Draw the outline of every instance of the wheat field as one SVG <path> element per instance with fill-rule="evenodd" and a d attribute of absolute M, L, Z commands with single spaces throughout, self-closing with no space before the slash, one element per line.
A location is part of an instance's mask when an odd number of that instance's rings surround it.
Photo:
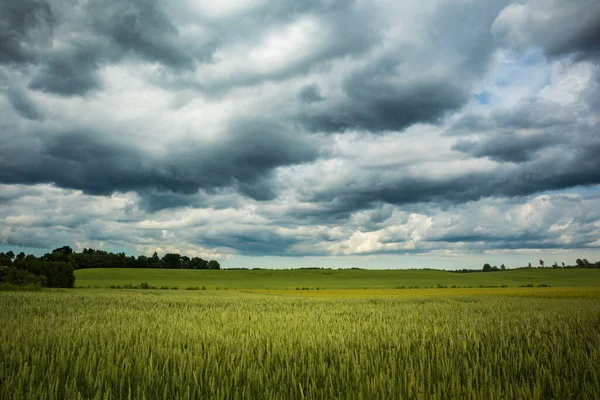
<path fill-rule="evenodd" d="M 427 296 L 354 296 L 359 290 L 346 292 L 346 296 L 296 296 L 295 290 L 282 295 L 276 292 L 111 290 L 46 290 L 39 292 L 0 292 L 0 399 L 316 399 L 541 399 L 600 398 L 600 298 L 594 289 L 581 296 L 552 295 L 552 287 L 538 295 L 499 296 L 463 293 L 455 296 L 444 296 L 444 290 L 432 289 Z"/>

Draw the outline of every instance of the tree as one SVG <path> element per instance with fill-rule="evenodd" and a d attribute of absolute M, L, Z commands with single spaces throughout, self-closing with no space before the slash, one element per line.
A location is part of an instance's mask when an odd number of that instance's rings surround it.
<path fill-rule="evenodd" d="M 501 264 L 500 269 L 504 271 L 505 269 L 506 271 L 506 268 L 504 264 Z"/>
<path fill-rule="evenodd" d="M 220 268 L 220 264 L 219 262 L 215 260 L 212 260 L 208 262 L 208 269 L 215 270 L 219 270 Z"/>
<path fill-rule="evenodd" d="M 584 268 L 584 265 L 583 260 L 582 260 L 578 258 L 576 261 L 576 264 L 578 268 Z"/>
<path fill-rule="evenodd" d="M 198 257 L 193 257 L 188 264 L 190 269 L 208 269 L 208 261 Z"/>
<path fill-rule="evenodd" d="M 190 258 L 187 256 L 182 256 L 181 258 L 181 262 L 180 267 L 183 269 L 189 269 Z"/>
<path fill-rule="evenodd" d="M 12 266 L 12 260 L 8 255 L 4 253 L 0 253 L 0 266 Z"/>
<path fill-rule="evenodd" d="M 544 268 L 544 261 L 543 260 L 539 260 L 540 268 Z"/>
<path fill-rule="evenodd" d="M 172 253 L 168 253 L 163 256 L 162 260 L 166 268 L 174 269 L 178 269 L 181 268 L 181 264 L 182 258 L 180 254 Z"/>

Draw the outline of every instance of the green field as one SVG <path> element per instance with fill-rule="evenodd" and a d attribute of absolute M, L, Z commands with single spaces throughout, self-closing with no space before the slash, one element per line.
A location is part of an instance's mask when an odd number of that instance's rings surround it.
<path fill-rule="evenodd" d="M 211 289 L 221 288 L 236 289 L 285 289 L 306 288 L 333 289 L 372 288 L 425 287 L 441 285 L 450 287 L 455 286 L 498 286 L 505 285 L 512 287 L 530 284 L 536 285 L 543 284 L 554 286 L 600 286 L 600 269 L 528 269 L 497 272 L 457 273 L 435 270 L 249 270 L 176 270 L 154 269 L 85 269 L 76 271 L 76 287 L 97 287 L 104 288 L 113 285 L 138 285 L 143 281 L 152 286 L 176 286 L 180 289 L 196 286 Z"/>
<path fill-rule="evenodd" d="M 600 291 L 587 288 L 549 288 L 467 289 L 423 289 L 421 297 L 375 297 L 376 293 L 416 293 L 420 290 L 358 289 L 351 290 L 277 291 L 264 293 L 236 290 L 189 291 L 78 289 L 43 290 L 36 292 L 0 292 L 0 399 L 338 399 L 600 399 Z M 318 292 L 323 298 L 299 297 Z M 512 296 L 495 296 L 501 289 Z M 344 297 L 336 298 L 334 293 L 343 291 Z M 461 295 L 445 295 L 462 290 Z M 366 291 L 375 296 L 363 298 Z"/>
<path fill-rule="evenodd" d="M 0 291 L 0 399 L 411 399 L 600 399 L 600 269 L 538 269 L 466 274 L 427 270 L 275 270 L 233 271 L 142 269 L 90 269 L 76 271 L 76 289 L 45 289 L 27 292 Z M 105 287 L 129 285 L 137 286 L 144 282 L 153 287 L 177 287 L 181 290 L 124 289 L 114 290 Z M 194 286 L 206 290 L 183 290 Z"/>

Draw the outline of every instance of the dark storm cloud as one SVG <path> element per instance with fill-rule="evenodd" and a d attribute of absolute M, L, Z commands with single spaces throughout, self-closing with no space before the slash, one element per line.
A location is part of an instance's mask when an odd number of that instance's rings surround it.
<path fill-rule="evenodd" d="M 600 60 L 600 12 L 596 8 L 594 19 L 591 25 L 585 27 L 580 31 L 574 34 L 570 41 L 563 42 L 561 45 L 549 49 L 550 54 L 557 55 L 575 53 L 581 59 L 593 59 L 597 61 Z"/>
<path fill-rule="evenodd" d="M 575 0 L 566 2 L 561 0 L 531 0 L 524 4 L 513 4 L 505 9 L 494 24 L 492 30 L 497 37 L 518 48 L 534 47 L 538 46 L 543 48 L 545 53 L 551 57 L 561 57 L 567 55 L 574 55 L 577 60 L 599 60 L 600 54 L 600 3 L 594 0 Z"/>
<path fill-rule="evenodd" d="M 501 110 L 493 110 L 489 116 L 466 114 L 462 116 L 449 127 L 444 133 L 451 136 L 456 136 L 478 134 L 485 134 L 507 136 L 503 133 L 511 133 L 523 130 L 552 131 L 562 130 L 568 132 L 574 129 L 577 123 L 577 117 L 573 110 L 551 101 L 538 98 L 525 98 L 512 108 Z"/>
<path fill-rule="evenodd" d="M 37 248 L 48 248 L 52 247 L 53 241 L 47 236 L 46 236 L 41 232 L 31 232 L 30 230 L 18 228 L 14 228 L 10 230 L 10 231 L 5 240 L 5 244 L 12 246 L 24 247 Z"/>
<path fill-rule="evenodd" d="M 369 9 L 353 7 L 354 2 L 341 2 L 327 6 L 316 1 L 314 7 L 296 7 L 288 3 L 286 12 L 276 10 L 263 13 L 250 14 L 247 19 L 238 23 L 235 30 L 229 25 L 221 25 L 213 26 L 217 38 L 212 43 L 216 43 L 216 47 L 222 46 L 228 57 L 224 62 L 226 68 L 232 68 L 230 63 L 236 63 L 237 72 L 223 76 L 219 75 L 219 64 L 212 65 L 216 78 L 210 79 L 200 77 L 198 82 L 171 76 L 162 76 L 162 85 L 174 85 L 178 87 L 196 87 L 205 96 L 222 96 L 236 88 L 253 86 L 268 82 L 282 82 L 314 72 L 328 69 L 328 63 L 344 58 L 349 61 L 366 54 L 381 42 L 381 34 L 372 27 L 372 17 Z M 271 42 L 278 41 L 289 35 L 291 41 L 300 39 L 300 44 L 290 43 L 289 48 L 282 44 L 270 49 Z M 261 60 L 273 51 L 277 53 L 281 52 L 286 54 L 279 54 L 269 63 L 273 66 L 266 69 Z M 241 53 L 226 53 L 233 43 L 239 44 L 237 50 Z M 314 36 L 314 29 L 321 33 L 319 37 Z"/>
<path fill-rule="evenodd" d="M 311 103 L 325 100 L 321 95 L 319 86 L 316 84 L 311 84 L 302 87 L 298 94 L 298 96 L 302 102 L 310 104 Z"/>
<path fill-rule="evenodd" d="M 560 235 L 540 232 L 533 234 L 517 234 L 504 236 L 486 235 L 471 235 L 448 237 L 443 237 L 438 240 L 433 240 L 434 243 L 447 243 L 451 244 L 462 243 L 468 243 L 471 249 L 479 251 L 492 250 L 506 250 L 529 249 L 580 249 L 586 245 L 585 241 L 570 243 L 561 243 L 557 240 Z"/>
<path fill-rule="evenodd" d="M 216 143 L 183 143 L 180 148 L 176 146 L 164 157 L 152 156 L 131 145 L 107 138 L 97 131 L 86 130 L 19 138 L 0 148 L 0 183 L 52 183 L 65 188 L 79 189 L 90 194 L 110 194 L 114 192 L 138 191 L 143 194 L 147 190 L 169 191 L 186 195 L 194 194 L 200 189 L 211 189 L 230 186 L 251 197 L 261 200 L 271 199 L 275 194 L 275 190 L 266 179 L 274 168 L 283 165 L 294 164 L 312 160 L 318 156 L 318 145 L 305 138 L 296 137 L 279 124 L 264 120 L 240 120 L 231 125 Z M 165 207 L 173 206 L 173 201 L 181 203 L 182 197 L 175 199 L 165 198 Z M 160 198 L 153 197 L 152 207 L 159 208 Z"/>
<path fill-rule="evenodd" d="M 340 12 L 356 4 L 356 0 L 308 0 L 300 2 L 293 0 L 284 0 L 270 3 L 263 9 L 259 13 L 266 16 L 282 18 L 293 16 L 293 15 L 307 13 L 315 13 L 319 14 L 324 13 Z"/>
<path fill-rule="evenodd" d="M 512 109 L 493 112 L 493 119 L 497 128 L 506 130 L 521 129 L 535 129 L 562 128 L 568 125 L 572 125 L 577 122 L 577 116 L 567 107 L 561 106 L 560 104 L 538 98 L 526 98 L 520 102 Z"/>
<path fill-rule="evenodd" d="M 343 181 L 338 185 L 326 188 L 319 188 L 312 192 L 304 195 L 304 200 L 319 203 L 333 215 L 348 215 L 353 212 L 371 208 L 384 203 L 404 206 L 417 203 L 458 204 L 492 197 L 501 198 L 524 196 L 551 190 L 559 190 L 573 187 L 600 184 L 600 137 L 596 131 L 589 131 L 589 138 L 575 140 L 571 142 L 572 148 L 543 157 L 527 163 L 518 164 L 512 168 L 498 168 L 490 171 L 468 172 L 449 177 L 441 176 L 439 178 L 413 177 L 407 172 L 399 172 L 397 179 L 380 179 L 381 174 L 388 171 L 371 170 L 364 175 L 372 177 L 350 187 Z M 316 212 L 323 212 L 322 208 Z"/>
<path fill-rule="evenodd" d="M 506 2 L 501 0 L 492 2 L 441 6 L 430 23 L 437 28 L 429 31 L 423 39 L 423 49 L 405 45 L 396 46 L 377 57 L 372 57 L 366 64 L 349 75 L 343 82 L 343 99 L 336 101 L 328 102 L 302 112 L 296 119 L 311 131 L 337 132 L 353 129 L 364 130 L 372 132 L 399 131 L 416 123 L 438 123 L 450 112 L 458 110 L 471 98 L 470 87 L 472 81 L 485 72 L 494 49 L 493 40 L 489 27 Z M 440 70 L 431 74 L 434 64 L 440 64 Z M 435 59 L 427 51 L 437 52 Z M 455 60 L 456 55 L 460 55 L 459 60 Z M 448 66 L 444 66 L 446 57 Z"/>
<path fill-rule="evenodd" d="M 233 122 L 227 130 L 227 134 L 207 152 L 210 159 L 207 163 L 212 166 L 214 174 L 221 180 L 225 177 L 232 177 L 241 182 L 255 181 L 259 178 L 263 177 L 265 172 L 273 169 L 279 166 L 295 164 L 315 159 L 318 155 L 320 142 L 317 137 L 301 136 L 291 131 L 285 125 L 264 119 L 242 119 Z M 192 157 L 196 156 L 192 153 Z"/>
<path fill-rule="evenodd" d="M 41 66 L 39 72 L 33 77 L 28 86 L 31 90 L 36 90 L 68 96 L 71 95 L 84 95 L 91 90 L 99 88 L 100 84 L 96 71 L 102 51 L 101 47 L 93 46 L 86 44 L 76 44 L 67 49 L 55 52 L 48 55 Z"/>
<path fill-rule="evenodd" d="M 521 163 L 529 161 L 539 156 L 538 152 L 546 148 L 557 146 L 565 146 L 567 155 L 572 145 L 581 146 L 587 141 L 593 141 L 597 134 L 596 130 L 584 123 L 578 121 L 576 114 L 569 109 L 556 103 L 536 98 L 529 98 L 523 100 L 511 109 L 492 112 L 490 118 L 471 116 L 467 115 L 453 125 L 447 133 L 449 135 L 479 133 L 483 135 L 478 139 L 460 139 L 452 146 L 452 150 L 463 152 L 475 157 L 487 157 L 491 160 L 499 162 Z"/>
<path fill-rule="evenodd" d="M 177 41 L 178 31 L 155 1 L 133 0 L 131 1 L 93 1 L 87 4 L 86 11 L 97 33 L 105 36 L 126 51 L 130 51 L 149 61 L 155 61 L 167 66 L 176 68 L 185 67 L 191 67 L 194 58 L 184 50 Z"/>
<path fill-rule="evenodd" d="M 277 256 L 281 256 L 288 255 L 290 246 L 298 243 L 302 240 L 296 237 L 279 235 L 270 228 L 257 228 L 242 233 L 236 232 L 232 232 L 221 235 L 210 234 L 202 238 L 199 244 L 206 246 L 217 248 L 232 248 L 237 250 L 244 254 L 258 256 L 267 254 Z"/>
<path fill-rule="evenodd" d="M 139 203 L 139 207 L 150 212 L 153 212 L 165 209 L 183 207 L 187 206 L 197 208 L 207 207 L 209 204 L 206 200 L 193 197 L 188 194 L 168 192 L 158 192 L 146 191 L 141 199 Z"/>
<path fill-rule="evenodd" d="M 468 95 L 461 87 L 455 86 L 449 82 L 428 82 L 420 84 L 395 85 L 388 79 L 396 75 L 382 66 L 374 66 L 373 70 L 365 70 L 355 74 L 346 81 L 345 88 L 346 99 L 328 109 L 326 105 L 315 112 L 309 111 L 299 117 L 299 122 L 312 131 L 338 132 L 350 129 L 357 129 L 378 132 L 401 130 L 415 123 L 435 123 L 440 121 L 449 111 L 458 109 L 467 101 Z"/>
<path fill-rule="evenodd" d="M 7 93 L 7 97 L 9 102 L 18 114 L 24 118 L 34 120 L 38 120 L 43 119 L 43 115 L 39 108 L 30 98 L 26 91 L 19 87 L 13 86 L 8 89 Z"/>
<path fill-rule="evenodd" d="M 233 188 L 200 189 L 197 193 L 191 194 L 179 193 L 170 191 L 166 192 L 146 190 L 142 193 L 142 196 L 137 203 L 139 208 L 149 212 L 154 212 L 166 209 L 173 209 L 181 207 L 200 208 L 204 208 L 209 207 L 215 210 L 220 210 L 230 208 L 232 209 L 241 207 L 245 204 L 245 200 L 238 195 Z M 270 188 L 268 193 L 274 189 Z"/>
<path fill-rule="evenodd" d="M 92 1 L 74 5 L 66 12 L 62 3 L 30 0 L 20 1 L 9 0 L 0 4 L 0 63 L 30 63 L 38 66 L 38 72 L 32 78 L 28 88 L 61 95 L 83 95 L 100 86 L 96 70 L 103 65 L 117 62 L 125 57 L 137 57 L 150 62 L 156 62 L 164 67 L 176 70 L 191 69 L 195 61 L 208 62 L 215 49 L 214 44 L 184 42 L 180 40 L 177 29 L 155 1 L 136 0 L 126 1 Z M 54 8 L 66 14 L 57 16 L 53 13 Z M 53 37 L 61 46 L 51 46 Z M 75 31 L 76 35 L 67 34 Z"/>
<path fill-rule="evenodd" d="M 600 113 L 600 68 L 596 68 L 591 78 L 590 83 L 586 89 L 582 93 L 582 97 L 585 102 L 592 112 L 596 113 Z"/>
<path fill-rule="evenodd" d="M 597 1 L 582 0 L 567 2 L 566 6 L 571 9 L 565 12 L 569 21 L 561 21 L 560 25 L 555 25 L 549 22 L 542 28 L 554 31 L 553 33 L 546 36 L 547 39 L 540 38 L 548 55 L 553 56 L 561 56 L 567 54 L 574 54 L 580 59 L 591 59 L 600 60 L 600 6 Z M 556 15 L 555 18 L 560 19 L 562 15 Z"/>
<path fill-rule="evenodd" d="M 452 146 L 452 150 L 460 151 L 468 154 L 474 157 L 487 157 L 491 160 L 502 162 L 508 162 L 519 163 L 528 161 L 532 159 L 536 156 L 536 152 L 544 148 L 556 145 L 558 142 L 557 138 L 541 134 L 523 137 L 513 134 L 501 134 L 481 141 L 465 140 L 461 140 Z"/>
<path fill-rule="evenodd" d="M 55 19 L 51 7 L 45 0 L 3 0 L 0 4 L 0 64 L 4 63 L 13 64 L 34 61 L 38 55 L 38 51 L 44 49 L 51 43 Z"/>
<path fill-rule="evenodd" d="M 107 194 L 113 191 L 126 190 L 132 183 L 131 173 L 142 172 L 140 156 L 136 150 L 104 140 L 96 131 L 82 130 L 57 134 L 42 134 L 35 137 L 19 137 L 0 148 L 0 180 L 5 183 L 54 183 L 60 187 L 81 189 L 91 194 Z M 138 174 L 133 180 L 144 178 Z"/>

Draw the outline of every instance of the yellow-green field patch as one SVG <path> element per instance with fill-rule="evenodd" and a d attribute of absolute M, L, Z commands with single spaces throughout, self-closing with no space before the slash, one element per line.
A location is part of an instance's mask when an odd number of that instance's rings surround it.
<path fill-rule="evenodd" d="M 600 299 L 596 288 L 564 288 L 480 289 L 415 289 L 412 297 L 395 296 L 396 290 L 378 290 L 284 291 L 185 291 L 84 289 L 31 292 L 0 292 L 0 399 L 46 399 L 350 399 L 541 399 L 600 398 Z"/>
<path fill-rule="evenodd" d="M 564 298 L 600 297 L 600 287 L 594 286 L 587 287 L 539 287 L 533 288 L 523 287 L 501 288 L 447 288 L 441 289 L 437 288 L 417 289 L 335 289 L 313 290 L 252 290 L 243 292 L 270 295 L 293 297 L 334 298 L 370 298 L 393 297 L 403 298 L 422 297 L 490 296 L 533 297 Z"/>

